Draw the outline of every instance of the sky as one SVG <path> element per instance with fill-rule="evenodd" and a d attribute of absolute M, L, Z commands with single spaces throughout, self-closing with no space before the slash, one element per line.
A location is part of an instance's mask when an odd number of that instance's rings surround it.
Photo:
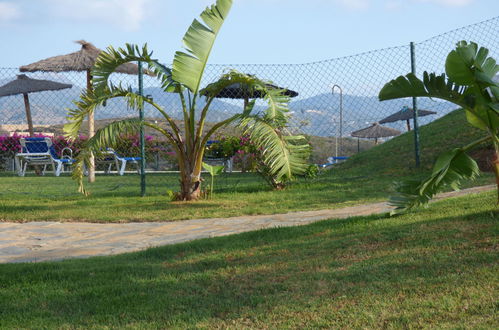
<path fill-rule="evenodd" d="M 210 59 L 210 63 L 225 64 L 245 64 L 306 63 L 350 55 L 377 49 L 407 44 L 411 41 L 419 42 L 450 30 L 499 16 L 499 0 L 234 0 L 233 7 L 219 35 Z M 181 49 L 181 39 L 193 19 L 213 0 L 0 0 L 0 15 L 1 67 L 19 67 L 52 56 L 70 53 L 80 49 L 73 41 L 83 39 L 91 42 L 100 48 L 122 46 L 126 43 L 147 44 L 154 53 L 154 57 L 165 63 L 171 63 L 175 51 Z"/>

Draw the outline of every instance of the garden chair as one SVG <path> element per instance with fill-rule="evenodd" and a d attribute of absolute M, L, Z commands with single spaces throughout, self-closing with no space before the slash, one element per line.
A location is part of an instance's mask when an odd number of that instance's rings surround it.
<path fill-rule="evenodd" d="M 116 166 L 117 172 L 120 176 L 124 175 L 127 163 L 131 163 L 135 164 L 137 168 L 137 171 L 140 175 L 140 168 L 139 163 L 142 157 L 123 157 L 117 153 L 113 148 L 107 148 L 105 152 L 104 150 L 100 155 L 100 156 L 96 158 L 96 164 L 102 164 L 107 165 L 107 169 L 104 171 L 108 174 L 111 170 L 113 164 Z"/>
<path fill-rule="evenodd" d="M 224 172 L 232 173 L 233 169 L 233 157 L 228 158 L 224 157 L 214 157 L 207 155 L 206 154 L 203 160 L 203 161 L 209 164 L 216 164 L 216 163 L 220 164 L 224 166 Z M 212 144 L 219 143 L 219 141 L 215 140 L 211 140 L 207 141 L 206 147 L 210 147 Z"/>
<path fill-rule="evenodd" d="M 339 156 L 335 157 L 328 157 L 326 161 L 328 162 L 326 163 L 317 165 L 320 169 L 324 169 L 344 161 L 348 159 L 348 157 L 344 156 Z"/>
<path fill-rule="evenodd" d="M 22 152 L 15 154 L 15 162 L 19 177 L 20 176 L 25 176 L 27 166 L 43 166 L 42 173 L 44 176 L 47 165 L 51 165 L 55 176 L 59 176 L 64 171 L 64 167 L 72 165 L 75 161 L 72 157 L 72 150 L 66 146 L 61 153 L 63 157 L 58 157 L 51 139 L 47 137 L 30 137 L 28 138 L 21 138 L 20 143 L 22 148 Z M 65 152 L 69 152 L 69 155 L 64 155 Z"/>

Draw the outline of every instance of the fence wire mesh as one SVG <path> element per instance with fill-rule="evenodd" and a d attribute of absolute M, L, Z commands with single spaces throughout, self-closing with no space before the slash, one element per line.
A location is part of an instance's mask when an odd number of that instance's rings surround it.
<path fill-rule="evenodd" d="M 211 64 L 206 68 L 203 85 L 215 81 L 224 73 L 233 69 L 265 79 L 280 87 L 292 90 L 298 93 L 289 103 L 290 115 L 289 130 L 309 135 L 314 147 L 313 162 L 322 163 L 330 156 L 348 156 L 371 147 L 375 144 L 370 140 L 361 140 L 351 137 L 352 132 L 367 127 L 400 110 L 405 106 L 412 107 L 411 99 L 378 102 L 377 96 L 383 85 L 397 76 L 407 74 L 411 69 L 410 49 L 409 44 L 402 46 L 377 50 L 351 56 L 304 64 L 278 64 L 272 65 L 250 64 Z M 68 143 L 62 136 L 62 127 L 67 121 L 67 108 L 73 108 L 72 101 L 78 99 L 80 94 L 86 87 L 86 74 L 77 72 L 51 73 L 36 72 L 27 74 L 30 78 L 51 80 L 74 85 L 71 89 L 33 93 L 28 94 L 35 133 L 39 136 L 51 136 L 59 154 Z M 446 56 L 459 40 L 474 41 L 490 50 L 490 55 L 499 60 L 499 16 L 487 21 L 457 29 L 415 44 L 417 76 L 421 76 L 424 71 L 440 73 L 444 71 L 444 64 Z M 0 97 L 0 171 L 14 171 L 14 154 L 20 151 L 19 137 L 28 135 L 24 98 L 20 95 Z M 144 76 L 144 94 L 150 96 L 176 119 L 182 120 L 181 105 L 177 95 L 163 92 L 159 81 L 152 77 Z M 171 164 L 169 145 L 158 136 L 150 135 L 147 139 L 147 168 L 154 170 L 168 169 Z M 113 120 L 138 116 L 137 112 L 128 108 L 123 100 L 113 100 L 97 110 L 95 115 L 97 129 Z M 242 111 L 243 101 L 239 99 L 220 98 L 213 102 L 207 120 L 214 123 Z M 435 111 L 436 114 L 420 118 L 420 125 L 424 125 L 452 111 L 455 107 L 448 103 L 435 100 L 420 99 L 417 106 L 421 109 Z M 123 139 L 123 144 L 117 151 L 125 156 L 139 156 L 138 136 L 130 136 Z M 0 68 L 0 86 L 14 80 L 19 73 L 17 68 Z M 113 79 L 136 89 L 138 85 L 137 75 L 114 74 Z M 385 125 L 403 132 L 407 130 L 407 122 L 399 121 Z M 152 108 L 146 108 L 145 115 L 148 120 L 160 120 Z M 70 146 L 76 153 L 87 132 L 83 128 L 81 140 Z M 261 99 L 256 101 L 256 111 L 264 109 L 265 105 Z"/>

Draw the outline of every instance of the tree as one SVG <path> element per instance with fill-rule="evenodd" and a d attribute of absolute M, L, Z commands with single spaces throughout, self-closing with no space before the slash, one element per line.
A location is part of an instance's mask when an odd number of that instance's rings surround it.
<path fill-rule="evenodd" d="M 395 214 L 419 206 L 427 204 L 432 197 L 446 186 L 457 189 L 462 179 L 474 179 L 479 173 L 479 169 L 475 161 L 467 155 L 466 151 L 482 143 L 491 141 L 494 147 L 493 164 L 498 191 L 498 203 L 499 198 L 499 84 L 493 80 L 499 70 L 499 66 L 494 59 L 488 56 L 489 51 L 473 42 L 460 41 L 454 50 L 448 54 L 445 65 L 446 74 L 437 75 L 433 73 L 424 72 L 422 81 L 413 74 L 398 77 L 385 85 L 379 93 L 379 100 L 387 100 L 408 97 L 423 97 L 438 98 L 454 103 L 465 110 L 467 120 L 469 124 L 487 132 L 487 136 L 466 146 L 446 152 L 438 158 L 429 177 L 421 181 L 413 180 L 399 183 L 396 188 L 398 194 L 390 198 L 390 203 L 396 207 Z"/>
<path fill-rule="evenodd" d="M 83 182 L 84 165 L 92 153 L 98 154 L 104 147 L 117 145 L 120 135 L 137 132 L 141 127 L 146 126 L 163 134 L 176 151 L 180 172 L 180 192 L 177 199 L 184 200 L 195 200 L 200 197 L 202 161 L 207 141 L 219 129 L 230 124 L 250 117 L 257 127 L 261 122 L 280 119 L 288 110 L 287 105 L 289 98 L 280 90 L 269 87 L 269 82 L 235 71 L 231 71 L 225 74 L 217 81 L 201 89 L 201 82 L 208 59 L 218 33 L 231 8 L 232 0 L 217 0 L 216 4 L 206 8 L 200 15 L 201 20 L 195 19 L 187 31 L 183 39 L 185 50 L 175 52 L 172 68 L 166 67 L 153 58 L 146 45 L 141 48 L 128 44 L 123 48 L 116 49 L 109 47 L 99 55 L 92 72 L 93 91 L 81 93 L 81 100 L 75 102 L 76 109 L 69 110 L 70 123 L 65 126 L 65 132 L 70 137 L 76 137 L 82 122 L 86 115 L 111 98 L 124 98 L 131 109 L 141 110 L 147 102 L 167 121 L 167 127 L 161 127 L 154 123 L 137 119 L 127 119 L 114 122 L 97 131 L 94 137 L 90 139 L 78 157 L 72 176 L 79 181 L 80 191 L 85 193 Z M 165 109 L 148 98 L 137 94 L 130 88 L 112 84 L 109 80 L 110 76 L 121 63 L 141 61 L 152 71 L 161 82 L 162 89 L 166 92 L 177 93 L 182 103 L 184 130 L 179 127 Z M 241 113 L 215 124 L 204 133 L 205 122 L 211 103 L 222 89 L 236 83 L 263 93 L 268 104 L 267 110 L 262 115 L 252 115 L 254 101 L 248 103 Z M 276 130 L 262 130 L 260 134 L 260 147 L 265 150 L 264 154 L 267 159 L 272 159 L 272 172 L 280 177 L 292 176 L 305 170 L 307 166 L 307 157 L 286 157 L 293 152 L 294 147 L 282 142 L 288 138 L 276 133 Z M 206 96 L 206 103 L 202 109 L 198 109 L 197 102 L 202 95 Z"/>

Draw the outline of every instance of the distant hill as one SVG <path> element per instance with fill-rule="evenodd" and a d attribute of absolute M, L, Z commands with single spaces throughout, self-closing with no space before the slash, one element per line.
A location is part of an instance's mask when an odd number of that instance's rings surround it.
<path fill-rule="evenodd" d="M 67 110 L 65 109 L 74 107 L 73 100 L 78 100 L 82 88 L 74 87 L 66 90 L 30 93 L 29 96 L 33 121 L 35 125 L 45 125 L 60 124 L 66 122 Z M 0 124 L 21 124 L 26 122 L 25 107 L 22 95 L 13 96 L 0 98 Z M 159 88 L 144 88 L 144 95 L 151 95 L 156 103 L 160 104 L 171 115 L 177 119 L 182 118 L 181 104 L 178 95 L 171 93 L 165 93 Z M 114 99 L 107 102 L 106 106 L 98 110 L 95 115 L 96 119 L 104 119 L 137 116 L 136 111 L 128 109 L 126 103 L 123 99 Z M 211 104 L 210 121 L 219 121 L 225 119 L 238 112 L 241 112 L 241 107 L 216 99 Z M 151 107 L 146 105 L 145 115 L 151 117 L 155 117 L 159 114 Z M 204 96 L 197 101 L 197 108 L 201 108 L 205 106 L 206 102 Z"/>
<path fill-rule="evenodd" d="M 292 120 L 304 133 L 321 136 L 334 136 L 339 129 L 340 115 L 340 98 L 338 94 L 325 93 L 300 100 L 292 101 L 289 105 L 290 111 L 292 115 Z M 412 107 L 412 99 L 394 100 L 381 102 L 375 97 L 371 97 L 348 95 L 343 95 L 343 136 L 348 136 L 351 132 L 368 126 L 372 123 L 376 122 L 398 111 L 404 106 L 408 106 Z M 421 125 L 426 124 L 446 114 L 455 109 L 455 105 L 446 102 L 434 101 L 427 99 L 418 99 L 418 108 L 436 111 L 437 115 L 429 116 L 420 118 Z M 405 131 L 405 123 L 400 122 L 388 125 L 400 130 Z"/>
<path fill-rule="evenodd" d="M 328 93 L 291 101 L 289 105 L 291 117 L 291 126 L 296 132 L 319 136 L 334 136 L 339 135 L 340 121 L 340 99 L 338 94 L 333 95 Z M 343 100 L 343 136 L 348 136 L 351 132 L 365 127 L 399 110 L 405 105 L 412 106 L 411 100 L 398 100 L 379 102 L 376 97 L 344 95 Z M 74 107 L 72 101 L 78 99 L 82 88 L 74 87 L 66 90 L 47 92 L 33 93 L 29 95 L 34 125 L 47 125 L 60 124 L 66 122 L 67 108 Z M 0 98 L 0 124 L 21 124 L 26 122 L 23 98 L 20 95 Z M 160 88 L 154 87 L 144 88 L 144 94 L 149 95 L 169 113 L 174 119 L 182 119 L 181 103 L 177 94 L 163 92 Z M 215 99 L 212 103 L 208 118 L 209 122 L 217 122 L 242 111 L 242 101 L 237 102 L 221 99 Z M 136 110 L 127 109 L 126 102 L 122 99 L 114 99 L 107 102 L 106 106 L 96 110 L 96 119 L 105 119 L 137 116 Z M 429 109 L 437 111 L 438 115 L 421 118 L 422 125 L 440 117 L 455 108 L 452 104 L 424 99 L 419 99 L 419 107 L 423 109 Z M 145 117 L 157 117 L 158 113 L 151 106 L 146 106 Z M 389 126 L 405 131 L 405 123 L 398 122 Z M 205 104 L 205 98 L 201 97 L 197 102 L 197 108 L 201 109 Z M 255 110 L 260 111 L 266 108 L 260 100 Z"/>

